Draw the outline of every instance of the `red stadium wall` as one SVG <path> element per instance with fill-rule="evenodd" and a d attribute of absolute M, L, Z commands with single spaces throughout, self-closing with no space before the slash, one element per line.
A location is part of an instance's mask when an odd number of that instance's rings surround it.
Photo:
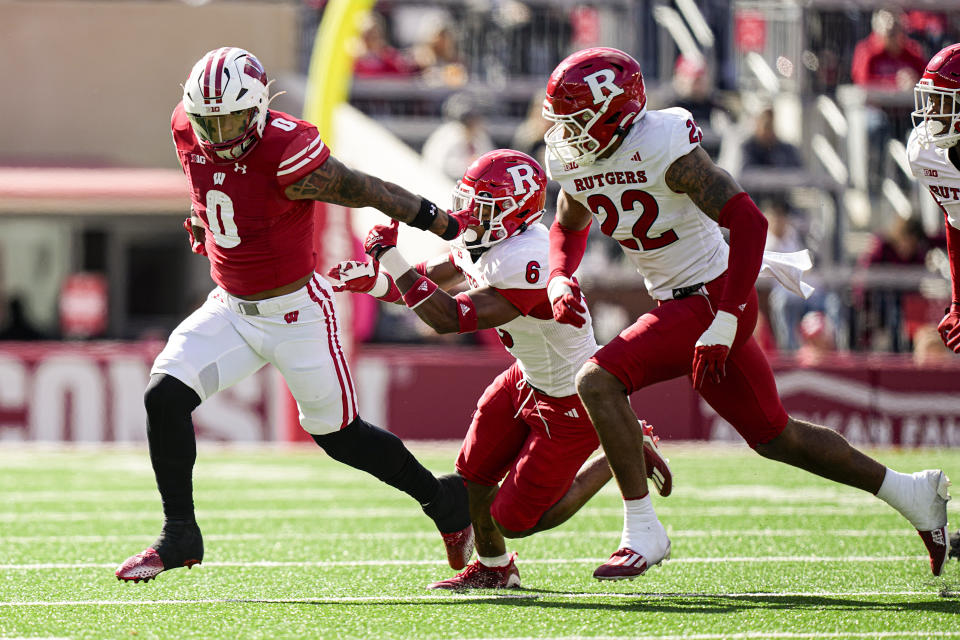
<path fill-rule="evenodd" d="M 139 442 L 145 440 L 142 396 L 151 363 L 162 344 L 158 342 L 130 343 L 0 343 L 0 439 L 82 442 Z M 874 356 L 841 358 L 813 367 L 802 367 L 789 359 L 774 362 L 781 393 L 789 413 L 833 427 L 858 444 L 918 446 L 960 446 L 960 358 L 939 367 L 916 368 L 907 358 Z M 352 368 L 360 396 L 362 416 L 409 439 L 460 439 L 466 431 L 475 402 L 487 384 L 510 362 L 504 351 L 445 347 L 407 347 L 366 347 L 354 355 Z M 285 427 L 286 391 L 276 372 L 267 367 L 249 379 L 205 402 L 193 416 L 200 439 L 219 441 L 277 441 L 290 439 Z M 738 439 L 735 433 L 691 390 L 687 379 L 678 379 L 640 391 L 631 398 L 638 414 L 653 423 L 664 439 Z"/>

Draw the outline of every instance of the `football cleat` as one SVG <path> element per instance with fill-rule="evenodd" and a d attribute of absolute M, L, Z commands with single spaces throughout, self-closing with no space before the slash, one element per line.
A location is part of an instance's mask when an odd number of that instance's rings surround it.
<path fill-rule="evenodd" d="M 436 498 L 428 504 L 422 505 L 424 511 L 434 522 L 441 534 L 450 567 L 456 570 L 464 569 L 473 553 L 474 533 L 469 511 L 469 498 L 463 478 L 457 473 L 439 476 L 440 489 Z"/>
<path fill-rule="evenodd" d="M 147 582 L 166 570 L 181 567 L 192 568 L 193 565 L 201 563 L 203 558 L 203 545 L 201 532 L 195 521 L 169 520 L 164 523 L 161 534 L 151 547 L 125 560 L 115 572 L 118 580 L 138 582 Z"/>
<path fill-rule="evenodd" d="M 451 533 L 441 533 L 447 556 L 449 566 L 456 570 L 462 569 L 466 566 L 473 554 L 475 534 L 472 524 L 459 531 Z"/>
<path fill-rule="evenodd" d="M 926 482 L 933 495 L 928 507 L 924 523 L 916 528 L 929 553 L 931 571 L 935 577 L 940 575 L 944 564 L 948 557 L 949 548 L 947 534 L 947 502 L 951 499 L 947 489 L 951 483 L 942 470 L 927 470 L 914 475 L 922 481 Z"/>
<path fill-rule="evenodd" d="M 668 539 L 664 554 L 654 561 L 631 549 L 626 547 L 620 549 L 594 571 L 593 578 L 600 580 L 631 580 L 645 573 L 650 567 L 660 565 L 663 560 L 670 559 L 670 543 Z"/>
<path fill-rule="evenodd" d="M 658 446 L 659 437 L 654 435 L 652 426 L 641 420 L 640 424 L 643 435 L 643 450 L 647 476 L 653 483 L 659 494 L 664 497 L 669 496 L 672 491 L 672 473 L 668 464 L 668 459 L 662 456 Z"/>
<path fill-rule="evenodd" d="M 428 585 L 428 589 L 444 589 L 460 591 L 470 589 L 493 589 L 516 588 L 521 587 L 520 576 L 515 563 L 516 553 L 512 553 L 508 565 L 501 567 L 487 567 L 478 560 L 467 566 L 465 570 L 451 578 L 433 583 Z"/>

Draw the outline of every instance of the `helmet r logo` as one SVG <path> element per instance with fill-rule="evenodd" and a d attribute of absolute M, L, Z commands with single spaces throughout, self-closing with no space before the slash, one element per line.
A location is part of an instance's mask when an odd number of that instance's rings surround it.
<path fill-rule="evenodd" d="M 610 97 L 624 93 L 624 90 L 613 82 L 615 75 L 613 70 L 609 69 L 603 69 L 592 74 L 585 76 L 584 80 L 590 88 L 594 99 L 594 104 L 601 104 Z M 609 93 L 605 96 L 602 89 L 606 89 Z"/>
<path fill-rule="evenodd" d="M 534 170 L 530 165 L 522 164 L 511 166 L 506 168 L 513 179 L 514 185 L 514 190 L 513 194 L 516 195 L 530 191 L 536 191 L 538 187 L 534 177 Z"/>

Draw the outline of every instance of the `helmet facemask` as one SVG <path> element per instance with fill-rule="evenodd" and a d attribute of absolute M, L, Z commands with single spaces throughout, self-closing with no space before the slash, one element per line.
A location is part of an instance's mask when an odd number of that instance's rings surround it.
<path fill-rule="evenodd" d="M 946 89 L 937 87 L 927 79 L 921 79 L 914 88 L 915 110 L 911 113 L 913 124 L 917 132 L 919 142 L 925 149 L 933 142 L 937 147 L 946 149 L 955 145 L 960 141 L 960 91 L 953 89 Z"/>
<path fill-rule="evenodd" d="M 475 192 L 474 188 L 460 181 L 454 191 L 453 198 L 453 206 L 455 211 L 470 209 L 483 228 L 483 232 L 479 234 L 474 229 L 469 229 L 459 237 L 466 248 L 472 250 L 487 249 L 511 236 L 522 232 L 542 217 L 542 211 L 521 213 L 530 198 L 535 197 L 536 191 L 531 190 L 519 200 L 509 196 L 494 197 L 487 191 Z"/>

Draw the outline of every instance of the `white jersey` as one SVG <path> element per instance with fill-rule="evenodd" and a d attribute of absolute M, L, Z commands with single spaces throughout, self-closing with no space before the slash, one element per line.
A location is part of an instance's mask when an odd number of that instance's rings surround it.
<path fill-rule="evenodd" d="M 727 269 L 729 248 L 720 231 L 719 225 L 700 210 L 687 195 L 673 192 L 665 183 L 665 172 L 674 161 L 698 147 L 701 134 L 690 113 L 682 108 L 649 111 L 633 126 L 618 149 L 609 157 L 584 167 L 566 165 L 548 150 L 546 156 L 548 176 L 559 182 L 564 191 L 590 210 L 601 224 L 601 231 L 619 242 L 624 252 L 643 276 L 648 291 L 653 298 L 661 300 L 672 299 L 674 290 L 712 281 Z"/>
<path fill-rule="evenodd" d="M 960 230 L 960 172 L 948 158 L 948 149 L 942 149 L 931 143 L 925 149 L 920 143 L 915 129 L 909 136 L 907 146 L 907 156 L 913 175 L 933 196 L 946 213 L 950 225 Z"/>
<path fill-rule="evenodd" d="M 522 315 L 496 329 L 509 353 L 516 358 L 524 377 L 530 385 L 550 396 L 561 397 L 576 394 L 575 377 L 578 370 L 598 349 L 588 310 L 584 326 L 579 328 L 554 321 L 546 292 L 549 248 L 548 231 L 544 224 L 537 223 L 518 235 L 510 237 L 487 250 L 474 262 L 469 252 L 459 243 L 451 244 L 452 262 L 464 275 L 472 288 L 488 286 L 498 290 L 511 300 L 511 291 L 522 290 L 521 295 L 529 299 L 536 298 L 535 292 L 542 294 L 542 301 Z"/>

